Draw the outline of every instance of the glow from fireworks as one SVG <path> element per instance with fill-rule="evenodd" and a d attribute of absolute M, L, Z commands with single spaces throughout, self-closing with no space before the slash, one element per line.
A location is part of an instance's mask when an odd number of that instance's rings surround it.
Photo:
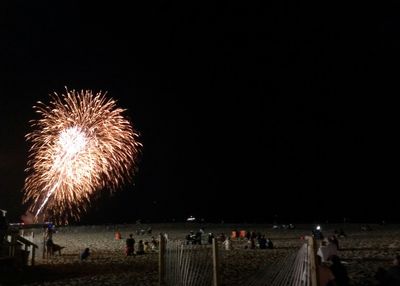
<path fill-rule="evenodd" d="M 101 189 L 107 188 L 113 191 L 124 182 L 131 181 L 136 170 L 138 155 L 142 146 L 138 141 L 138 135 L 130 123 L 123 115 L 125 110 L 117 107 L 114 100 L 106 98 L 105 94 L 100 93 L 94 94 L 90 91 L 75 92 L 66 90 L 66 94 L 60 96 L 54 94 L 49 105 L 41 103 L 34 107 L 42 118 L 32 121 L 32 126 L 36 130 L 26 135 L 28 142 L 32 143 L 27 169 L 28 175 L 25 182 L 24 191 L 24 202 L 30 204 L 30 210 L 38 217 L 41 213 L 60 222 L 67 222 L 70 218 L 79 219 L 81 213 L 85 211 L 93 198 Z"/>

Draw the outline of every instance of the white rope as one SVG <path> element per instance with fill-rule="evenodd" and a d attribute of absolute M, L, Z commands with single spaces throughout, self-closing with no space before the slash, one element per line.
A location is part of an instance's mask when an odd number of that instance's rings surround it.
<path fill-rule="evenodd" d="M 187 245 L 182 241 L 169 241 L 166 243 L 165 260 L 165 283 L 170 286 L 196 286 L 205 285 L 203 286 L 211 285 L 212 281 L 212 250 L 210 245 Z"/>
<path fill-rule="evenodd" d="M 253 286 L 311 286 L 310 280 L 309 257 L 307 243 L 304 243 L 297 252 L 294 252 L 289 254 L 281 260 L 271 265 L 267 265 L 260 270 L 246 285 Z"/>
<path fill-rule="evenodd" d="M 169 241 L 166 243 L 165 260 L 165 281 L 168 286 L 207 286 L 212 285 L 213 272 L 212 257 L 212 249 L 210 245 L 187 245 L 182 241 Z M 291 253 L 276 263 L 264 266 L 245 284 L 249 286 L 311 286 L 311 270 L 309 267 L 309 257 L 313 254 L 308 253 L 309 249 L 307 243 L 304 243 L 299 250 Z"/>

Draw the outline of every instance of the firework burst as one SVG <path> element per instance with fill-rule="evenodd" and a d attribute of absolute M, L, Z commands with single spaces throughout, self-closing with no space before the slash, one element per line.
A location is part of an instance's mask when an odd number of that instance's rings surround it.
<path fill-rule="evenodd" d="M 26 139 L 31 145 L 26 172 L 28 173 L 24 188 L 24 202 L 30 205 L 29 209 L 37 216 L 42 215 L 46 218 L 50 217 L 59 222 L 67 222 L 71 219 L 79 220 L 81 214 L 86 211 L 91 201 L 99 191 L 106 188 L 114 192 L 122 183 L 131 182 L 137 167 L 138 155 L 142 146 L 138 139 L 138 134 L 133 128 L 130 122 L 124 116 L 124 109 L 118 108 L 114 100 L 106 98 L 106 94 L 101 92 L 94 94 L 90 90 L 78 92 L 66 90 L 66 94 L 59 95 L 55 94 L 51 96 L 50 104 L 46 105 L 40 102 L 34 108 L 39 115 L 41 119 L 31 121 L 34 131 L 26 135 Z"/>

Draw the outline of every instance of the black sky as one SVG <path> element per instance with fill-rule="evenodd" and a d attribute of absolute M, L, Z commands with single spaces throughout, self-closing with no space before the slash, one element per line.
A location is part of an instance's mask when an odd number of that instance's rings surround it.
<path fill-rule="evenodd" d="M 182 219 L 191 214 L 211 220 L 257 221 L 271 221 L 274 215 L 296 221 L 350 218 L 368 220 L 399 219 L 397 202 L 392 199 L 398 188 L 394 172 L 397 161 L 397 106 L 400 33 L 399 7 L 391 3 L 384 7 L 342 6 L 335 3 L 315 5 L 283 1 L 272 2 L 266 6 L 247 4 L 223 6 L 165 1 L 116 4 L 109 2 L 83 6 L 79 1 L 67 1 L 63 4 L 42 4 L 15 1 L 3 5 L 0 11 L 0 58 L 1 62 L 0 95 L 0 208 L 8 209 L 11 217 L 15 219 L 26 210 L 21 201 L 28 147 L 23 136 L 30 131 L 29 120 L 35 116 L 32 107 L 38 99 L 48 103 L 48 93 L 62 92 L 65 85 L 70 89 L 90 89 L 106 91 L 125 108 L 141 136 L 144 148 L 135 187 L 127 186 L 111 197 L 106 195 L 93 205 L 83 222 L 131 222 L 137 219 L 152 220 Z"/>

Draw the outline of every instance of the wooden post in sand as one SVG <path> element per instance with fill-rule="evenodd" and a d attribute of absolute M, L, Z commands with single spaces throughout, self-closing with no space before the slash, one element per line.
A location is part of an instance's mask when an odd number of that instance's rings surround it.
<path fill-rule="evenodd" d="M 218 243 L 215 237 L 212 240 L 212 245 L 213 263 L 213 286 L 219 286 L 219 268 L 218 249 Z"/>
<path fill-rule="evenodd" d="M 163 234 L 160 234 L 159 237 L 159 286 L 163 286 L 164 285 L 165 267 L 165 239 Z"/>
<path fill-rule="evenodd" d="M 31 266 L 34 266 L 35 264 L 35 246 L 31 246 L 32 252 L 31 262 Z"/>
<path fill-rule="evenodd" d="M 310 278 L 311 286 L 319 286 L 319 279 L 317 265 L 316 256 L 317 250 L 316 252 L 316 247 L 317 245 L 314 237 L 310 236 L 305 237 L 308 241 L 308 257 L 310 273 Z"/>
<path fill-rule="evenodd" d="M 46 254 L 46 233 L 47 232 L 43 231 L 43 246 L 42 259 L 44 260 L 46 257 L 47 259 Z"/>

